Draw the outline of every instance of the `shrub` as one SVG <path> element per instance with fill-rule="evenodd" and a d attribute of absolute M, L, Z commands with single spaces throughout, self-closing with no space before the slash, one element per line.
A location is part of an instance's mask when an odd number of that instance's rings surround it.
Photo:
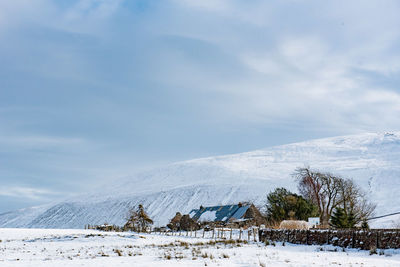
<path fill-rule="evenodd" d="M 291 192 L 284 188 L 277 188 L 272 192 L 268 194 L 267 199 L 267 217 L 269 221 L 274 222 L 279 222 L 283 220 L 291 219 L 302 220 L 306 220 L 310 217 L 318 216 L 318 208 L 310 202 L 302 197 L 298 195 Z"/>

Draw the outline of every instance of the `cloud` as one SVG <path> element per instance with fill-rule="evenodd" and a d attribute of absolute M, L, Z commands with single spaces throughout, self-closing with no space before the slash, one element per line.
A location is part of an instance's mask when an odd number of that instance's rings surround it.
<path fill-rule="evenodd" d="M 6 187 L 2 186 L 4 187 L 0 187 L 0 196 L 5 197 L 11 197 L 27 199 L 35 200 L 39 200 L 48 199 L 49 197 L 53 197 L 58 194 L 57 193 L 49 190 L 37 188 L 23 187 Z"/>
<path fill-rule="evenodd" d="M 84 17 L 88 17 L 98 19 L 104 19 L 108 18 L 113 15 L 120 5 L 122 1 L 120 0 L 104 0 L 100 1 L 92 0 L 81 0 L 74 5 L 68 9 L 65 15 L 65 18 L 70 21 L 79 20 Z"/>
<path fill-rule="evenodd" d="M 130 1 L 94 0 L 57 1 L 48 0 L 27 1 L 0 1 L 0 142 L 1 178 L 18 181 L 40 188 L 42 184 L 52 184 L 51 188 L 58 192 L 65 188 L 82 190 L 98 179 L 128 174 L 143 166 L 193 157 L 235 152 L 318 137 L 369 131 L 399 130 L 400 84 L 400 56 L 399 5 L 397 1 L 327 1 L 323 2 L 295 0 L 282 2 L 260 1 L 187 1 L 183 0 L 155 1 L 134 0 Z"/>
<path fill-rule="evenodd" d="M 213 100 L 194 103 L 202 116 L 220 121 L 236 121 L 237 126 L 243 123 L 263 124 L 272 121 L 302 121 L 339 128 L 351 126 L 354 131 L 393 128 L 400 122 L 396 119 L 381 124 L 380 117 L 397 111 L 398 81 L 392 78 L 400 73 L 399 52 L 395 45 L 399 40 L 397 11 L 399 7 L 395 1 L 387 1 L 384 6 L 375 1 L 362 5 L 340 1 L 326 3 L 297 1 L 284 3 L 225 1 L 171 1 L 152 5 L 149 12 L 141 14 L 128 9 L 125 1 L 103 1 L 81 0 L 62 7 L 51 1 L 42 1 L 44 8 L 40 24 L 52 29 L 44 32 L 45 38 L 34 48 L 22 48 L 31 50 L 32 64 L 25 64 L 28 72 L 58 79 L 67 79 L 99 88 L 112 88 L 117 93 L 111 94 L 112 102 L 121 91 L 136 87 L 144 87 L 155 80 L 158 87 L 173 88 L 166 94 L 186 94 L 189 89 L 192 95 L 204 94 Z M 368 102 L 370 91 L 392 96 L 390 106 L 384 101 Z M 39 9 L 25 3 L 21 17 L 26 18 L 28 13 L 37 14 Z M 348 116 L 349 113 L 368 115 L 369 120 L 365 121 L 358 116 Z M 377 77 L 389 80 L 385 85 L 377 85 Z M 13 57 L 12 62 L 20 68 L 23 64 Z M 9 3 L 8 10 L 20 10 Z M 59 20 L 50 23 L 56 15 Z M 135 95 L 136 89 L 130 89 Z M 225 112 L 221 113 L 221 105 Z"/>
<path fill-rule="evenodd" d="M 80 138 L 65 138 L 61 137 L 41 136 L 0 136 L 0 146 L 10 146 L 14 147 L 18 146 L 25 147 L 38 147 L 43 148 L 48 147 L 52 147 L 81 146 L 87 142 Z"/>
<path fill-rule="evenodd" d="M 378 86 L 373 81 L 375 75 L 385 76 L 388 81 L 394 73 L 399 73 L 397 58 L 399 54 L 398 50 L 394 51 L 392 44 L 399 41 L 399 30 L 393 30 L 399 19 L 390 15 L 391 19 L 385 18 L 378 27 L 366 28 L 373 22 L 367 17 L 372 14 L 377 17 L 373 10 L 365 10 L 367 14 L 355 15 L 356 6 L 346 7 L 347 13 L 336 12 L 335 6 L 331 5 L 329 10 L 322 8 L 322 15 L 308 11 L 304 13 L 311 16 L 306 18 L 302 12 L 295 17 L 282 19 L 275 17 L 266 18 L 274 28 L 259 29 L 259 34 L 265 33 L 268 38 L 252 36 L 248 39 L 240 40 L 241 46 L 220 44 L 228 49 L 232 49 L 231 53 L 240 56 L 244 64 L 258 73 L 247 76 L 245 72 L 240 82 L 236 82 L 237 77 L 225 82 L 226 92 L 236 96 L 232 106 L 224 110 L 232 111 L 234 117 L 257 123 L 267 123 L 273 120 L 278 121 L 299 120 L 322 127 L 345 128 L 351 131 L 374 131 L 386 128 L 393 129 L 400 121 L 390 115 L 396 113 L 399 105 L 397 84 L 392 86 Z M 367 102 L 364 95 L 371 95 L 371 91 L 385 99 L 385 95 L 393 95 L 390 106 L 386 101 Z M 309 7 L 315 9 L 318 4 L 310 5 L 302 3 L 304 11 Z M 299 20 L 308 27 L 298 29 Z M 246 36 L 240 27 L 235 34 Z M 253 41 L 261 44 L 255 49 L 247 49 L 254 48 Z M 383 117 L 390 117 L 392 120 L 379 120 Z M 381 7 L 375 13 L 383 14 Z M 365 22 L 367 26 L 360 25 L 359 21 Z M 393 4 L 391 7 L 398 10 L 398 6 Z M 250 25 L 243 29 L 253 29 Z M 310 20 L 315 25 L 308 25 Z M 327 18 L 321 18 L 327 13 Z M 358 25 L 354 25 L 355 19 Z"/>

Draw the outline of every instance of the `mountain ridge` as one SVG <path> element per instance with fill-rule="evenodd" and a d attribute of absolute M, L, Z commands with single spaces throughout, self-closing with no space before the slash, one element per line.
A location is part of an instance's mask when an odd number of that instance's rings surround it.
<path fill-rule="evenodd" d="M 144 204 L 157 225 L 164 225 L 178 211 L 185 213 L 202 205 L 230 204 L 250 200 L 259 205 L 263 204 L 267 193 L 277 187 L 284 187 L 296 192 L 296 184 L 292 176 L 297 167 L 310 166 L 314 169 L 331 172 L 352 179 L 370 194 L 372 201 L 377 203 L 377 215 L 400 211 L 400 205 L 393 202 L 400 187 L 400 132 L 393 133 L 368 133 L 311 140 L 240 153 L 194 159 L 174 163 L 120 179 L 112 180 L 112 185 L 105 186 L 99 193 L 83 194 L 77 197 L 51 205 L 47 205 L 20 210 L 0 215 L 0 227 L 77 228 L 83 228 L 85 224 L 100 224 L 105 222 L 119 224 L 123 224 L 128 209 L 140 203 Z"/>

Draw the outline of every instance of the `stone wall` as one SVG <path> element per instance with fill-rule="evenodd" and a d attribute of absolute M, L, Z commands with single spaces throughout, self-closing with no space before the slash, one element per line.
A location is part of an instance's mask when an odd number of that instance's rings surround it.
<path fill-rule="evenodd" d="M 263 242 L 267 240 L 271 241 L 286 242 L 296 244 L 319 245 L 331 244 L 331 245 L 348 248 L 357 248 L 367 250 L 375 248 L 382 249 L 387 249 L 391 248 L 396 249 L 400 248 L 400 230 L 321 230 L 298 230 L 264 229 L 259 229 L 259 240 Z"/>

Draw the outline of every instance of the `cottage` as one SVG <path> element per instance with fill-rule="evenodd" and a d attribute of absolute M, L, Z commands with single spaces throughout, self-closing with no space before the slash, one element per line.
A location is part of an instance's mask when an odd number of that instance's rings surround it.
<path fill-rule="evenodd" d="M 228 224 L 246 225 L 250 224 L 254 225 L 260 225 L 265 223 L 265 219 L 264 219 L 259 211 L 253 204 L 245 203 L 238 203 L 240 204 L 219 206 L 205 207 L 202 206 L 198 209 L 194 209 L 188 214 L 192 219 L 200 223 L 213 222 L 213 223 Z"/>

